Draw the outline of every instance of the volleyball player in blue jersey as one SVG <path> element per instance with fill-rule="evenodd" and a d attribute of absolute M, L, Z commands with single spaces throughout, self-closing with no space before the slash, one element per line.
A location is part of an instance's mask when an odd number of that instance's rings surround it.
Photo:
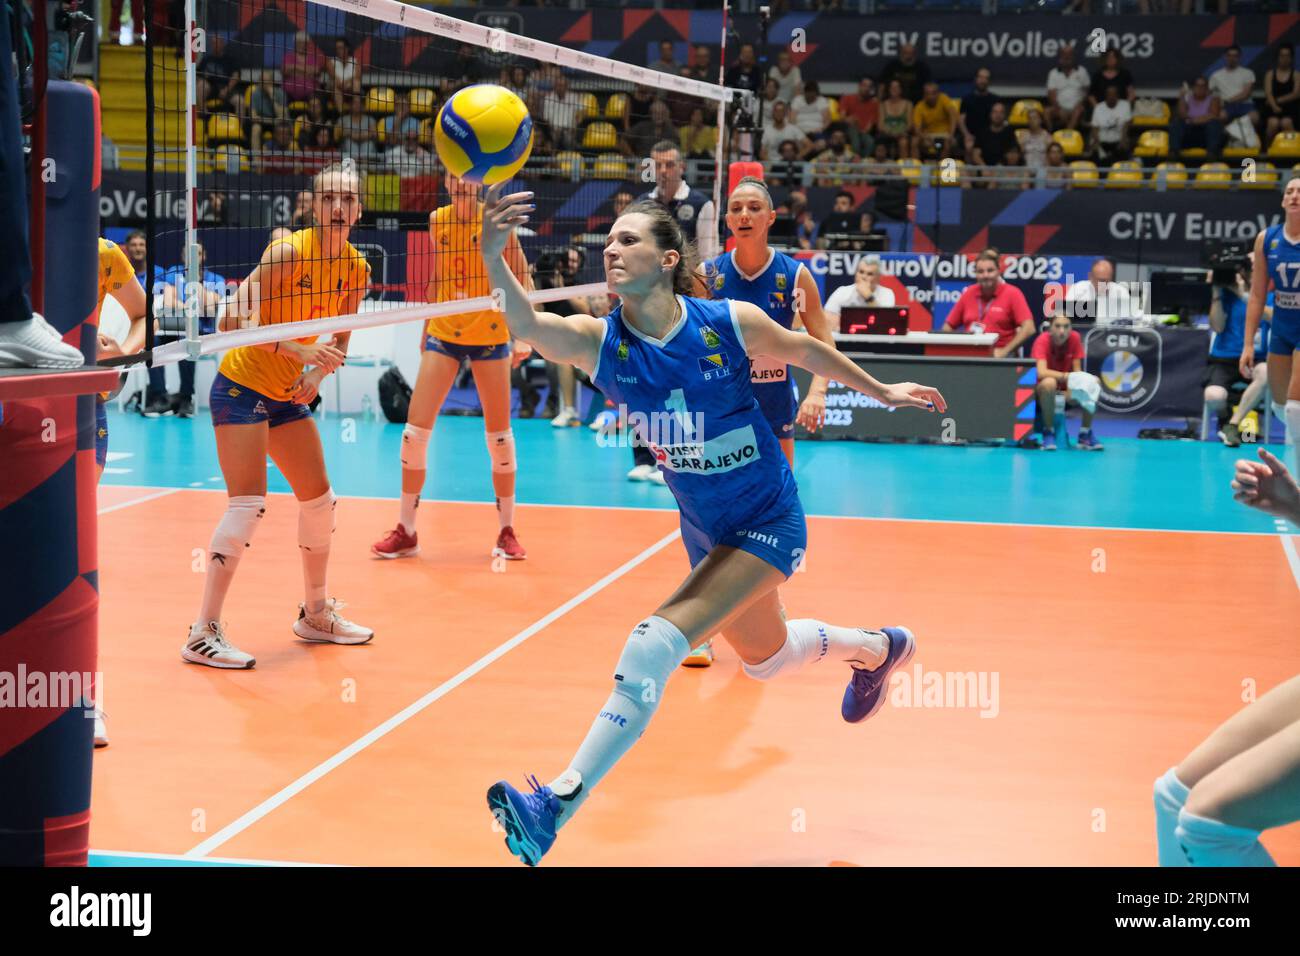
<path fill-rule="evenodd" d="M 807 530 L 792 472 L 758 405 L 747 372 L 750 355 L 766 355 L 845 383 L 887 404 L 945 411 L 945 401 L 936 389 L 911 383 L 884 385 L 818 339 L 788 331 L 750 303 L 693 299 L 688 243 L 675 219 L 653 202 L 630 205 L 611 228 L 604 252 L 605 278 L 622 303 L 604 319 L 534 312 L 522 288 L 500 258 L 514 228 L 529 221 L 532 193 L 508 194 L 498 185 L 487 192 L 481 248 L 492 289 L 501 291 L 511 334 L 536 346 L 547 359 L 581 367 L 605 395 L 624 405 L 658 460 L 680 508 L 682 536 L 693 568 L 680 588 L 632 630 L 617 665 L 612 692 L 568 767 L 546 786 L 531 777 L 532 793 L 523 793 L 502 780 L 488 789 L 488 804 L 507 833 L 507 847 L 529 865 L 536 865 L 591 792 L 648 727 L 670 674 L 693 648 L 718 631 L 733 645 L 748 675 L 764 681 L 824 658 L 847 662 L 852 672 L 840 706 L 843 718 L 853 723 L 870 717 L 883 706 L 889 675 L 911 658 L 916 644 L 910 630 L 900 626 L 871 630 L 781 617 L 778 588 L 804 557 Z"/>
<path fill-rule="evenodd" d="M 1268 377 L 1274 411 L 1286 424 L 1287 442 L 1295 446 L 1295 467 L 1300 474 L 1300 369 L 1295 360 L 1300 344 L 1300 173 L 1295 173 L 1286 185 L 1282 201 L 1285 217 L 1283 223 L 1271 227 L 1259 234 L 1255 240 L 1251 288 L 1247 307 L 1245 337 L 1239 365 L 1241 373 L 1249 380 L 1254 362 L 1254 342 L 1271 284 L 1274 291 L 1273 314 L 1268 350 Z"/>

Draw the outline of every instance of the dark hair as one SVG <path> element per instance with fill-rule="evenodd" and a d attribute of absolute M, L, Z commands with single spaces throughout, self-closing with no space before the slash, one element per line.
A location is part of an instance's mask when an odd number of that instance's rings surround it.
<path fill-rule="evenodd" d="M 353 53 L 353 46 L 347 38 L 343 37 L 336 38 L 336 43 L 342 43 L 344 46 L 347 53 Z"/>
<path fill-rule="evenodd" d="M 649 200 L 637 200 L 625 209 L 623 215 L 640 214 L 650 219 L 650 233 L 656 245 L 661 251 L 674 250 L 681 255 L 673 273 L 673 289 L 678 294 L 691 295 L 694 289 L 692 274 L 694 270 L 695 251 L 693 245 L 686 237 L 678 221 L 662 204 Z"/>
<path fill-rule="evenodd" d="M 128 243 L 137 237 L 143 238 L 147 240 L 147 235 L 143 230 L 135 229 L 127 234 L 124 240 L 124 244 Z"/>
<path fill-rule="evenodd" d="M 651 149 L 651 154 L 656 153 L 672 151 L 677 152 L 679 160 L 681 159 L 681 150 L 677 143 L 670 140 L 665 139 L 654 144 Z"/>
<path fill-rule="evenodd" d="M 1283 42 L 1278 45 L 1276 52 L 1279 53 L 1284 50 L 1291 53 L 1294 57 L 1294 45 L 1289 42 Z"/>
<path fill-rule="evenodd" d="M 841 190 L 833 197 L 837 200 L 841 197 L 846 197 L 852 204 L 855 200 L 854 194 L 846 190 Z"/>
<path fill-rule="evenodd" d="M 1234 44 L 1229 46 L 1225 52 L 1229 52 L 1236 51 L 1240 56 L 1241 49 L 1238 45 Z"/>

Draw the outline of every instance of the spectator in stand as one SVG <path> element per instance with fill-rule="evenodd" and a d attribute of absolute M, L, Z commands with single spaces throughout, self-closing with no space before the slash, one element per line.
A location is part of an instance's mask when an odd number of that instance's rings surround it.
<path fill-rule="evenodd" d="M 414 131 L 418 136 L 420 129 L 420 121 L 410 114 L 410 110 L 408 93 L 404 91 L 399 91 L 395 93 L 394 112 L 380 120 L 379 128 L 383 135 L 383 143 L 389 147 L 401 145 L 408 132 Z"/>
<path fill-rule="evenodd" d="M 578 119 L 582 105 L 582 98 L 570 89 L 568 77 L 561 72 L 556 78 L 553 91 L 544 97 L 541 118 L 549 130 L 552 142 L 557 150 L 568 150 L 576 147 L 579 130 Z"/>
<path fill-rule="evenodd" d="M 1048 153 L 1053 141 L 1050 133 L 1045 129 L 1043 113 L 1035 108 L 1030 108 L 1026 114 L 1028 123 L 1026 129 L 1017 134 L 1026 165 L 1029 169 L 1038 170 L 1048 165 Z"/>
<path fill-rule="evenodd" d="M 816 156 L 813 161 L 814 165 L 813 174 L 817 178 L 816 185 L 820 187 L 832 188 L 840 186 L 844 181 L 854 176 L 859 158 L 848 144 L 846 131 L 842 128 L 836 128 L 831 131 L 827 148 Z"/>
<path fill-rule="evenodd" d="M 158 417 L 169 412 L 180 418 L 192 418 L 194 414 L 193 401 L 196 365 L 193 361 L 178 362 L 180 388 L 176 394 L 169 396 L 166 389 L 166 366 L 151 367 L 148 372 L 149 383 L 144 414 L 148 417 Z M 216 319 L 219 304 L 228 292 L 225 279 L 220 275 L 205 268 L 206 254 L 202 244 L 198 244 L 199 266 L 202 288 L 194 290 L 199 299 L 199 330 L 201 334 L 209 334 L 216 331 Z M 188 281 L 186 266 L 178 265 L 167 271 L 164 277 L 161 297 L 164 314 L 184 315 Z M 180 336 L 158 335 L 159 342 L 175 339 Z"/>
<path fill-rule="evenodd" d="M 649 64 L 649 68 L 657 71 L 674 74 L 680 74 L 683 66 L 675 60 L 673 41 L 665 40 L 659 43 L 659 59 Z"/>
<path fill-rule="evenodd" d="M 1042 449 L 1047 451 L 1056 450 L 1055 426 L 1056 396 L 1064 393 L 1068 405 L 1073 404 L 1081 407 L 1083 420 L 1077 441 L 1080 450 L 1102 451 L 1103 447 L 1092 433 L 1093 410 L 1088 407 L 1093 403 L 1082 404 L 1077 395 L 1071 394 L 1069 385 L 1072 378 L 1076 381 L 1076 388 L 1085 388 L 1079 378 L 1095 378 L 1082 370 L 1085 351 L 1079 334 L 1071 328 L 1070 318 L 1058 313 L 1052 320 L 1049 330 L 1038 335 L 1032 346 L 1031 355 L 1036 361 L 1038 379 L 1036 389 L 1037 407 L 1042 427 Z"/>
<path fill-rule="evenodd" d="M 203 98 L 204 110 L 208 109 L 206 104 L 210 101 L 219 100 L 222 105 L 220 109 L 236 114 L 240 112 L 236 94 L 240 81 L 238 65 L 226 50 L 225 40 L 220 34 L 210 34 L 208 42 L 209 48 L 197 65 L 197 72 L 204 84 Z"/>
<path fill-rule="evenodd" d="M 687 75 L 692 78 L 703 82 L 718 83 L 718 76 L 717 67 L 711 63 L 711 48 L 704 44 L 697 44 L 694 49 L 694 55 L 691 63 L 687 68 Z"/>
<path fill-rule="evenodd" d="M 906 159 L 915 158 L 914 144 L 911 135 L 913 104 L 904 97 L 901 82 L 896 79 L 889 82 L 885 87 L 887 94 L 880 107 L 880 118 L 876 129 L 877 151 L 878 156 L 883 146 L 889 158 Z"/>
<path fill-rule="evenodd" d="M 726 75 L 725 85 L 732 88 L 745 89 L 757 95 L 761 92 L 764 79 L 761 68 L 758 64 L 754 45 L 750 43 L 743 43 L 740 48 L 737 63 Z"/>
<path fill-rule="evenodd" d="M 759 106 L 761 121 L 765 124 L 770 117 L 775 103 L 780 101 L 779 92 L 780 87 L 778 82 L 770 76 L 765 82 Z"/>
<path fill-rule="evenodd" d="M 1263 144 L 1266 148 L 1272 141 L 1277 132 L 1284 130 L 1291 131 L 1300 130 L 1300 83 L 1297 83 L 1294 67 L 1294 46 L 1290 43 L 1281 43 L 1277 50 L 1274 66 L 1265 74 L 1264 81 L 1265 100 L 1265 132 Z"/>
<path fill-rule="evenodd" d="M 956 107 L 952 100 L 940 91 L 937 83 L 929 82 L 924 87 L 922 99 L 914 106 L 912 120 L 919 158 L 946 158 L 952 155 L 958 118 Z"/>
<path fill-rule="evenodd" d="M 628 105 L 623 122 L 624 132 L 630 132 L 633 127 L 640 123 L 650 119 L 653 105 L 658 99 L 656 92 L 648 87 L 637 85 L 628 100 Z"/>
<path fill-rule="evenodd" d="M 769 68 L 767 75 L 768 81 L 775 80 L 778 85 L 778 90 L 775 97 L 788 103 L 793 101 L 802 90 L 803 79 L 800 68 L 793 64 L 791 52 L 787 47 L 778 51 L 776 64 Z"/>
<path fill-rule="evenodd" d="M 333 135 L 333 122 L 326 113 L 325 100 L 320 95 L 314 95 L 307 101 L 308 109 L 305 116 L 297 127 L 298 131 L 297 140 L 299 148 L 305 151 L 312 149 L 316 140 L 316 131 L 318 127 L 325 127 Z"/>
<path fill-rule="evenodd" d="M 794 214 L 796 239 L 800 250 L 814 250 L 818 227 L 810 210 L 804 205 Z"/>
<path fill-rule="evenodd" d="M 1106 88 L 1111 85 L 1118 87 L 1120 99 L 1127 102 L 1131 108 L 1136 99 L 1137 93 L 1131 73 L 1123 64 L 1122 55 L 1118 48 L 1112 47 L 1100 56 L 1100 69 L 1091 77 L 1088 99 L 1090 105 L 1094 108 L 1106 98 Z"/>
<path fill-rule="evenodd" d="M 272 139 L 266 142 L 256 158 L 256 167 L 258 172 L 265 175 L 286 175 L 302 173 L 302 156 L 292 138 L 292 130 L 288 120 L 281 120 L 275 124 Z"/>
<path fill-rule="evenodd" d="M 135 277 L 145 291 L 149 291 L 146 281 L 147 267 L 147 242 L 145 233 L 139 229 L 129 232 L 123 245 L 123 250 L 131 264 Z M 161 284 L 165 275 L 164 271 L 160 266 L 154 266 L 155 295 L 161 295 Z"/>
<path fill-rule="evenodd" d="M 803 94 L 792 103 L 790 109 L 790 119 L 809 139 L 817 150 L 825 148 L 824 132 L 830 124 L 830 107 L 829 100 L 820 94 L 819 87 L 816 81 L 810 80 L 804 83 Z"/>
<path fill-rule="evenodd" d="M 1209 90 L 1219 98 L 1225 122 L 1230 122 L 1242 116 L 1247 116 L 1253 126 L 1259 127 L 1259 118 L 1252 101 L 1252 97 L 1256 80 L 1254 72 L 1240 63 L 1241 48 L 1234 44 L 1228 48 L 1225 54 L 1225 66 L 1212 73 L 1209 78 Z"/>
<path fill-rule="evenodd" d="M 441 92 L 445 96 L 461 88 L 478 82 L 485 77 L 484 68 L 479 48 L 467 43 L 460 43 L 456 53 L 442 73 Z M 535 79 L 540 78 L 540 70 Z"/>
<path fill-rule="evenodd" d="M 500 84 L 513 92 L 532 109 L 530 101 L 531 92 L 528 80 L 528 70 L 521 64 L 516 64 L 502 68 Z"/>
<path fill-rule="evenodd" d="M 1039 185 L 1048 188 L 1062 188 L 1068 186 L 1071 180 L 1073 173 L 1066 160 L 1063 148 L 1059 143 L 1053 142 L 1048 147 L 1046 155 L 1046 164 L 1039 178 Z"/>
<path fill-rule="evenodd" d="M 349 101 L 349 113 L 339 120 L 338 126 L 341 133 L 340 142 L 340 151 L 343 158 L 351 159 L 360 165 L 368 165 L 377 158 L 376 140 L 377 130 L 375 120 L 364 111 L 364 99 L 359 95 L 353 95 Z"/>
<path fill-rule="evenodd" d="M 988 180 L 985 184 L 989 188 L 1026 189 L 1033 185 L 1034 173 L 1024 165 L 1022 149 L 1014 138 L 1006 148 L 998 167 L 984 170 L 985 174 L 982 178 Z"/>
<path fill-rule="evenodd" d="M 648 157 L 655 144 L 665 140 L 677 140 L 681 137 L 678 130 L 672 123 L 669 108 L 663 100 L 655 100 L 651 106 L 649 118 L 638 123 L 630 130 L 624 141 L 626 155 L 636 159 Z"/>
<path fill-rule="evenodd" d="M 1185 91 L 1177 101 L 1175 114 L 1171 122 L 1169 133 L 1170 145 L 1169 154 L 1171 158 L 1177 158 L 1183 148 L 1204 148 L 1210 161 L 1219 159 L 1223 134 L 1221 99 L 1212 92 L 1205 77 L 1199 75 L 1194 81 L 1190 90 Z"/>
<path fill-rule="evenodd" d="M 350 42 L 345 38 L 338 38 L 335 44 L 335 56 L 329 59 L 327 74 L 336 112 L 342 114 L 347 97 L 360 96 L 362 92 L 362 70 L 356 59 Z"/>
<path fill-rule="evenodd" d="M 697 106 L 692 109 L 689 123 L 679 129 L 680 148 L 686 159 L 714 159 L 718 136 L 717 126 L 704 123 L 704 109 Z"/>
<path fill-rule="evenodd" d="M 909 102 L 914 103 L 920 100 L 925 86 L 933 80 L 929 65 L 917 58 L 915 45 L 908 43 L 900 47 L 899 56 L 885 66 L 880 78 L 880 86 L 888 91 L 890 81 L 898 80 L 902 88 L 902 94 Z"/>
<path fill-rule="evenodd" d="M 226 225 L 226 218 L 227 200 L 224 192 L 218 191 L 213 191 L 204 199 L 200 201 L 198 217 L 198 223 L 206 225 Z"/>
<path fill-rule="evenodd" d="M 968 161 L 972 161 L 973 152 L 978 142 L 979 135 L 988 128 L 993 105 L 999 99 L 990 91 L 991 73 L 987 67 L 981 67 L 975 74 L 973 91 L 962 97 L 960 109 L 959 128 L 965 156 Z"/>
<path fill-rule="evenodd" d="M 257 152 L 262 148 L 264 137 L 264 128 L 269 127 L 273 128 L 277 123 L 287 118 L 287 104 L 284 92 L 277 86 L 274 71 L 270 69 L 262 70 L 262 79 L 253 89 L 249 100 L 250 108 L 250 144 L 253 151 Z"/>
<path fill-rule="evenodd" d="M 315 141 L 308 144 L 308 148 L 301 153 L 302 172 L 312 176 L 327 166 L 340 160 L 341 155 L 335 140 L 334 129 L 330 126 L 317 126 L 312 128 L 315 134 Z M 305 213 L 307 220 L 306 225 L 310 225 L 312 214 L 309 204 Z"/>
<path fill-rule="evenodd" d="M 768 178 L 771 182 L 788 187 L 792 187 L 802 183 L 802 165 L 795 141 L 787 138 L 780 142 L 778 156 L 773 160 L 769 158 L 764 161 L 769 162 Z"/>
<path fill-rule="evenodd" d="M 879 285 L 881 266 L 879 256 L 872 255 L 861 258 L 854 274 L 854 281 L 835 290 L 828 298 L 822 309 L 830 321 L 832 329 L 839 329 L 843 308 L 893 307 L 897 304 L 894 291 Z"/>
<path fill-rule="evenodd" d="M 843 239 L 837 239 L 829 237 L 870 233 L 872 225 L 870 213 L 854 213 L 855 200 L 852 194 L 844 189 L 836 194 L 831 212 L 818 227 L 815 246 L 822 249 L 850 250 L 860 248 L 862 244 Z"/>
<path fill-rule="evenodd" d="M 874 80 L 869 76 L 860 76 L 857 91 L 841 96 L 839 102 L 841 116 L 848 127 L 850 144 L 856 153 L 863 157 L 869 157 L 873 155 L 875 147 L 875 133 L 880 114 L 880 104 L 876 96 Z"/>
<path fill-rule="evenodd" d="M 1248 259 L 1236 272 L 1230 285 L 1213 286 L 1209 323 L 1215 334 L 1211 345 L 1207 369 L 1203 384 L 1206 414 L 1215 416 L 1219 427 L 1218 436 L 1228 448 L 1241 445 L 1240 423 L 1255 407 L 1263 396 L 1267 385 L 1267 364 L 1268 344 L 1275 294 L 1269 291 L 1254 342 L 1255 359 L 1250 380 L 1242 377 L 1238 363 L 1244 349 L 1245 318 L 1251 283 L 1252 265 Z M 1238 382 L 1247 384 L 1236 409 L 1226 421 L 1224 415 L 1231 390 Z"/>
<path fill-rule="evenodd" d="M 1004 103 L 998 102 L 993 105 L 990 115 L 988 127 L 976 137 L 975 145 L 968 155 L 971 162 L 982 167 L 980 174 L 983 179 L 997 179 L 996 171 L 991 168 L 1004 165 L 1007 152 L 1018 144 L 1015 132 L 1007 122 L 1007 111 Z"/>
<path fill-rule="evenodd" d="M 294 49 L 286 53 L 281 63 L 281 74 L 284 91 L 290 103 L 308 100 L 321 86 L 321 79 L 324 68 L 324 60 L 306 31 L 300 31 L 295 34 Z"/>
<path fill-rule="evenodd" d="M 1086 70 L 1075 62 L 1075 52 L 1072 44 L 1061 47 L 1058 59 L 1058 66 L 1049 71 L 1047 82 L 1047 118 L 1049 127 L 1053 130 L 1066 129 L 1076 129 L 1081 121 L 1090 85 L 1090 79 Z"/>
<path fill-rule="evenodd" d="M 433 176 L 437 174 L 437 163 L 432 153 L 420 146 L 418 129 L 408 129 L 398 144 L 388 149 L 385 155 L 385 164 L 389 171 L 403 177 Z"/>
<path fill-rule="evenodd" d="M 1091 116 L 1088 149 L 1099 164 L 1106 165 L 1128 157 L 1130 151 L 1129 129 L 1132 118 L 1131 106 L 1128 100 L 1120 99 L 1119 86 L 1112 84 L 1106 88 L 1105 99 L 1094 108 Z"/>
<path fill-rule="evenodd" d="M 295 231 L 312 226 L 314 222 L 313 204 L 314 196 L 312 190 L 301 190 L 295 198 L 295 207 L 291 219 L 290 226 Z"/>
<path fill-rule="evenodd" d="M 1016 287 L 1002 280 L 1000 273 L 1000 256 L 996 249 L 989 248 L 980 253 L 975 262 L 976 282 L 964 289 L 941 328 L 943 332 L 961 331 L 974 333 L 991 332 L 997 335 L 992 355 L 997 358 L 1003 358 L 1013 353 L 1035 333 L 1033 316 L 1022 292 Z"/>
<path fill-rule="evenodd" d="M 1091 265 L 1088 277 L 1073 284 L 1066 290 L 1064 311 L 1067 317 L 1105 324 L 1120 320 L 1131 320 L 1139 317 L 1140 308 L 1133 303 L 1127 287 L 1114 281 L 1114 264 L 1109 259 L 1099 258 Z"/>
<path fill-rule="evenodd" d="M 763 127 L 759 157 L 765 162 L 779 154 L 782 142 L 790 141 L 795 145 L 795 159 L 802 158 L 813 146 L 804 131 L 789 121 L 787 105 L 782 101 L 778 101 L 774 106 L 771 118 Z"/>

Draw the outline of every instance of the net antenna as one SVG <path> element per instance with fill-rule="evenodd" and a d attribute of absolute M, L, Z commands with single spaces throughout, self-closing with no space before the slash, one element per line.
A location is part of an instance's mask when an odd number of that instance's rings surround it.
<path fill-rule="evenodd" d="M 281 50 L 271 48 L 294 30 L 292 23 L 308 23 L 316 35 L 308 38 L 313 57 L 321 55 L 315 39 L 349 40 L 367 48 L 367 62 L 356 65 L 366 81 L 365 115 L 393 115 L 392 101 L 373 106 L 376 88 L 397 99 L 432 92 L 436 101 L 419 125 L 419 146 L 432 152 L 436 111 L 459 86 L 444 65 L 460 45 L 468 45 L 479 76 L 470 82 L 500 82 L 495 74 L 501 63 L 524 64 L 529 89 L 534 120 L 544 119 L 555 142 L 535 142 L 532 156 L 519 174 L 539 196 L 536 236 L 520 237 L 525 254 L 532 263 L 538 246 L 555 247 L 559 228 L 569 229 L 569 240 L 597 235 L 601 218 L 597 210 L 613 192 L 614 180 L 621 180 L 631 192 L 643 191 L 626 159 L 612 153 L 622 142 L 602 147 L 587 142 L 591 119 L 601 120 L 612 136 L 617 118 L 607 101 L 602 113 L 593 114 L 584 99 L 574 118 L 566 121 L 553 87 L 533 85 L 537 75 L 568 71 L 572 90 L 596 104 L 595 93 L 621 96 L 627 109 L 627 92 L 636 86 L 649 88 L 679 107 L 694 99 L 709 117 L 708 104 L 717 104 L 718 138 L 712 155 L 717 167 L 713 185 L 714 209 L 720 209 L 720 184 L 725 167 L 726 111 L 736 92 L 724 86 L 725 64 L 721 64 L 718 85 L 551 44 L 393 0 L 284 0 L 252 18 L 240 14 L 252 0 L 185 0 L 184 149 L 183 228 L 167 240 L 185 268 L 185 288 L 176 290 L 184 308 L 184 338 L 153 348 L 154 365 L 289 337 L 273 327 L 243 328 L 201 335 L 200 313 L 210 318 L 210 298 L 199 259 L 202 244 L 209 269 L 241 281 L 254 269 L 265 245 L 266 226 L 285 225 L 293 195 L 307 188 L 316 168 L 309 152 L 295 153 L 292 179 L 285 173 L 279 189 L 266 187 L 269 177 L 257 153 L 261 138 L 242 130 L 251 155 L 240 155 L 240 146 L 218 146 L 203 133 L 212 117 L 198 63 L 222 32 L 230 36 L 227 54 L 240 63 L 240 78 L 275 72 Z M 357 314 L 294 322 L 295 336 L 372 327 L 495 308 L 491 295 L 471 294 L 426 303 L 417 260 L 422 236 L 410 236 L 402 252 L 363 237 L 405 226 L 424 233 L 433 202 L 416 211 L 394 201 L 381 212 L 377 182 L 400 179 L 376 155 L 358 157 L 365 218 L 352 229 L 352 243 L 371 260 L 371 288 L 380 301 L 364 301 Z M 587 281 L 529 293 L 534 304 L 608 293 L 605 281 Z M 391 283 L 384 269 L 404 254 L 405 283 Z M 458 262 L 467 272 L 473 269 L 477 249 L 467 243 Z M 226 217 L 213 226 L 213 200 L 222 190 Z M 543 208 L 547 188 L 563 199 Z M 238 129 L 233 120 L 223 118 L 213 128 Z M 253 225 L 250 210 L 267 217 Z M 577 156 L 576 165 L 565 165 L 564 155 Z M 334 144 L 346 141 L 335 127 Z M 259 177 L 236 178 L 255 169 Z"/>

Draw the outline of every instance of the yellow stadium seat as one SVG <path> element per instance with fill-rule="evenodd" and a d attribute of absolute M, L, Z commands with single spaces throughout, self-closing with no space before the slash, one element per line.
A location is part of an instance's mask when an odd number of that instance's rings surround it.
<path fill-rule="evenodd" d="M 1295 158 L 1300 157 L 1300 133 L 1292 131 L 1282 131 L 1277 133 L 1269 146 L 1267 154 L 1270 158 Z"/>
<path fill-rule="evenodd" d="M 1276 166 L 1270 162 L 1262 161 L 1256 161 L 1251 174 L 1248 178 L 1245 171 L 1250 169 L 1250 165 L 1242 166 L 1242 184 L 1244 188 L 1259 189 L 1276 189 L 1280 184 L 1281 176 Z"/>
<path fill-rule="evenodd" d="M 1217 162 L 1205 164 L 1198 170 L 1192 188 L 1203 189 L 1230 189 L 1233 179 L 1233 171 L 1226 163 Z"/>
<path fill-rule="evenodd" d="M 1134 150 L 1134 156 L 1138 157 L 1163 159 L 1169 155 L 1169 136 L 1165 130 L 1153 130 L 1149 129 L 1142 132 L 1139 137 L 1138 142 Z"/>
<path fill-rule="evenodd" d="M 434 116 L 436 103 L 436 94 L 430 88 L 414 88 L 409 91 L 410 114 L 416 117 L 422 118 Z"/>
<path fill-rule="evenodd" d="M 251 106 L 253 93 L 259 84 L 250 84 L 244 88 L 242 97 L 245 115 L 251 115 Z"/>
<path fill-rule="evenodd" d="M 382 174 L 372 173 L 366 177 L 363 203 L 366 208 L 375 212 L 397 212 L 400 208 L 400 177 L 395 174 Z"/>
<path fill-rule="evenodd" d="M 296 100 L 288 102 L 287 109 L 290 116 L 296 117 L 300 115 L 306 115 L 309 111 L 309 105 L 307 101 Z"/>
<path fill-rule="evenodd" d="M 597 98 L 594 93 L 588 92 L 579 94 L 580 102 L 576 120 L 580 123 L 600 118 L 600 108 Z"/>
<path fill-rule="evenodd" d="M 629 172 L 626 159 L 618 153 L 603 153 L 596 157 L 593 167 L 592 174 L 594 179 L 614 179 L 620 180 L 628 178 Z"/>
<path fill-rule="evenodd" d="M 1136 161 L 1130 160 L 1116 163 L 1109 168 L 1104 185 L 1108 188 L 1138 188 L 1142 186 L 1144 175 L 1142 165 Z"/>
<path fill-rule="evenodd" d="M 434 120 L 431 118 L 421 120 L 419 130 L 419 140 L 422 146 L 428 149 L 434 149 Z"/>
<path fill-rule="evenodd" d="M 945 167 L 942 160 L 935 176 L 938 186 L 961 187 L 964 175 L 963 169 L 965 165 L 964 161 L 955 158 L 952 167 Z M 945 177 L 945 171 L 949 168 L 954 171 Z"/>
<path fill-rule="evenodd" d="M 627 114 L 629 102 L 628 96 L 623 93 L 615 93 L 610 95 L 605 105 L 604 116 L 606 120 L 621 122 Z"/>
<path fill-rule="evenodd" d="M 1261 152 L 1259 148 L 1254 148 L 1235 146 L 1226 146 L 1221 153 L 1222 157 L 1226 160 L 1253 158 L 1259 156 Z"/>
<path fill-rule="evenodd" d="M 215 151 L 213 160 L 215 171 L 219 173 L 234 174 L 248 172 L 250 168 L 250 161 L 248 153 L 242 146 L 231 144 L 225 144 L 218 147 Z"/>
<path fill-rule="evenodd" d="M 828 101 L 828 111 L 831 123 L 840 122 L 842 118 L 837 98 L 830 98 Z"/>
<path fill-rule="evenodd" d="M 1155 174 L 1153 178 L 1153 184 L 1159 182 L 1159 175 L 1163 170 L 1166 188 L 1182 188 L 1186 185 L 1188 178 L 1187 168 L 1180 162 L 1161 162 L 1155 168 Z"/>
<path fill-rule="evenodd" d="M 1053 141 L 1061 145 L 1065 158 L 1083 156 L 1085 149 L 1085 143 L 1082 135 L 1078 130 L 1063 129 L 1055 131 L 1052 135 Z"/>
<path fill-rule="evenodd" d="M 605 151 L 616 148 L 618 144 L 618 132 L 612 123 L 600 121 L 592 123 L 586 127 L 582 143 L 582 149 Z"/>
<path fill-rule="evenodd" d="M 210 116 L 208 120 L 206 142 L 210 145 L 217 146 L 228 143 L 242 144 L 244 140 L 244 133 L 241 124 L 235 116 L 225 113 Z"/>
<path fill-rule="evenodd" d="M 303 115 L 294 119 L 292 131 L 292 138 L 294 143 L 299 143 L 301 138 L 301 134 L 306 123 L 306 119 Z"/>
<path fill-rule="evenodd" d="M 1163 101 L 1159 101 L 1162 111 L 1160 116 L 1135 115 L 1130 124 L 1135 128 L 1167 127 L 1171 119 L 1171 112 L 1168 103 Z"/>
<path fill-rule="evenodd" d="M 1093 162 L 1084 160 L 1076 160 L 1069 164 L 1071 171 L 1071 185 L 1076 188 L 1095 188 L 1099 182 L 1099 174 L 1097 166 Z"/>
<path fill-rule="evenodd" d="M 1036 109 L 1044 113 L 1043 103 L 1034 99 L 1022 99 L 1015 102 L 1011 110 L 1009 122 L 1012 126 L 1027 126 L 1028 122 L 1027 116 L 1030 109 Z"/>
<path fill-rule="evenodd" d="M 366 95 L 365 111 L 372 116 L 382 116 L 392 114 L 395 108 L 395 91 L 390 87 L 372 87 Z"/>
<path fill-rule="evenodd" d="M 1185 159 L 1205 159 L 1208 155 L 1207 151 L 1203 148 L 1195 147 L 1190 148 L 1185 148 L 1180 151 L 1180 158 Z"/>
<path fill-rule="evenodd" d="M 923 165 L 920 160 L 914 159 L 898 159 L 897 163 L 900 175 L 904 178 L 912 185 L 919 186 L 921 183 Z"/>
<path fill-rule="evenodd" d="M 583 161 L 582 155 L 575 151 L 561 151 L 556 154 L 555 160 L 559 173 L 562 177 L 574 180 L 580 179 L 582 175 Z"/>

